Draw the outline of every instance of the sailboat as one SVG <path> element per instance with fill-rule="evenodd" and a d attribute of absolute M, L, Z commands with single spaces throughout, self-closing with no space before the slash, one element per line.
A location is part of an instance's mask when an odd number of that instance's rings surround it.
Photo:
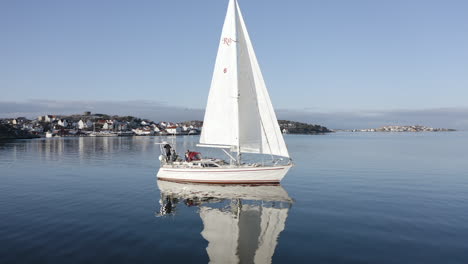
<path fill-rule="evenodd" d="M 202 237 L 208 242 L 206 251 L 211 263 L 271 263 L 282 231 L 285 229 L 289 211 L 294 201 L 281 186 L 261 185 L 263 186 L 223 185 L 188 184 L 158 181 L 158 186 L 161 192 L 160 209 L 158 216 L 176 216 L 181 204 L 199 207 L 197 211 L 203 223 Z"/>
<path fill-rule="evenodd" d="M 159 157 L 162 163 L 157 176 L 160 180 L 179 182 L 212 183 L 229 184 L 278 184 L 293 165 L 281 132 L 246 26 L 239 5 L 236 0 L 230 0 L 228 6 L 221 36 L 205 114 L 203 127 L 198 147 L 221 148 L 230 159 L 229 163 L 219 159 L 199 159 L 192 161 L 182 161 L 172 160 L 168 157 Z M 271 156 L 271 163 L 247 163 L 242 160 L 242 153 L 251 153 Z"/>

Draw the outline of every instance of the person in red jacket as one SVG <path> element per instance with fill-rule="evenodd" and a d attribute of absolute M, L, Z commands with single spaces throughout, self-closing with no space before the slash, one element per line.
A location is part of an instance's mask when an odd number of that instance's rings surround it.
<path fill-rule="evenodd" d="M 201 153 L 197 152 L 192 152 L 188 150 L 187 150 L 185 154 L 186 161 L 190 162 L 191 161 L 201 160 Z"/>

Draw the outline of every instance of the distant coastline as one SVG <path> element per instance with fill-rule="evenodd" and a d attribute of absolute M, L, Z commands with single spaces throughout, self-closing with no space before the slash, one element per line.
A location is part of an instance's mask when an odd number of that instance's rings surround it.
<path fill-rule="evenodd" d="M 84 112 L 83 114 L 65 115 L 50 115 L 40 116 L 35 119 L 28 119 L 24 117 L 10 118 L 6 118 L 0 119 L 0 140 L 13 139 L 27 139 L 43 137 L 86 136 L 124 136 L 187 135 L 200 135 L 203 125 L 203 121 L 196 120 L 181 122 L 171 122 L 163 121 L 158 123 L 150 120 L 132 116 L 121 116 Z M 402 126 L 392 125 L 384 126 L 377 128 L 355 129 L 341 129 L 333 130 L 321 125 L 311 124 L 287 120 L 277 120 L 282 134 L 296 134 L 311 135 L 331 133 L 336 131 L 355 132 L 447 132 L 456 131 L 455 129 L 445 128 L 435 128 L 419 125 L 406 125 Z"/>
<path fill-rule="evenodd" d="M 413 125 L 397 126 L 391 125 L 393 126 L 385 126 L 377 128 L 357 129 L 342 130 L 340 131 L 357 132 L 449 132 L 456 131 L 458 130 L 447 128 L 435 128 L 419 125 Z"/>
<path fill-rule="evenodd" d="M 123 116 L 84 112 L 83 114 L 65 115 L 49 115 L 39 116 L 35 119 L 28 119 L 24 117 L 10 118 L 6 118 L 0 119 L 0 139 L 22 139 L 42 137 L 88 136 L 108 137 L 115 136 L 149 136 L 162 135 L 200 135 L 203 125 L 203 121 L 167 122 L 168 121 L 156 122 L 150 120 L 132 116 Z M 323 126 L 285 120 L 278 121 L 282 133 L 289 134 L 320 134 L 329 133 L 334 131 Z"/>

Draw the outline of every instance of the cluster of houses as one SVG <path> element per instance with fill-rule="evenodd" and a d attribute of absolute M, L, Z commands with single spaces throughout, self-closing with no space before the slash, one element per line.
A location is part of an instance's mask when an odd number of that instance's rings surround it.
<path fill-rule="evenodd" d="M 24 130 L 36 135 L 53 136 L 131 136 L 135 135 L 139 136 L 164 135 L 195 135 L 200 133 L 202 127 L 181 123 L 164 122 L 156 123 L 149 120 L 130 117 L 123 117 L 113 116 L 111 119 L 109 116 L 99 114 L 93 115 L 89 112 L 85 112 L 84 115 L 63 116 L 51 115 L 40 116 L 33 120 L 28 119 L 24 117 L 1 119 L 0 123 L 8 124 L 18 129 Z"/>
<path fill-rule="evenodd" d="M 154 123 L 154 122 L 142 120 L 140 123 L 140 127 L 132 129 L 135 135 L 195 135 L 200 134 L 202 128 L 191 125 L 186 125 L 177 123 L 167 122 Z"/>
<path fill-rule="evenodd" d="M 450 131 L 455 131 L 454 129 L 440 128 L 435 128 L 418 125 L 408 126 L 399 126 L 394 125 L 390 126 L 384 126 L 379 128 L 357 129 L 350 130 L 353 132 L 431 132 Z"/>

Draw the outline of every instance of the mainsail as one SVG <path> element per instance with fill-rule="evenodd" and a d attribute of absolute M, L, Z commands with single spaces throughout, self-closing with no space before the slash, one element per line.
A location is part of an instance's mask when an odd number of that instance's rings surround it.
<path fill-rule="evenodd" d="M 243 152 L 267 154 L 290 157 L 281 133 L 273 107 L 251 42 L 238 4 L 236 0 L 230 0 L 223 28 L 213 75 L 200 141 L 201 145 L 228 147 L 234 148 Z"/>

